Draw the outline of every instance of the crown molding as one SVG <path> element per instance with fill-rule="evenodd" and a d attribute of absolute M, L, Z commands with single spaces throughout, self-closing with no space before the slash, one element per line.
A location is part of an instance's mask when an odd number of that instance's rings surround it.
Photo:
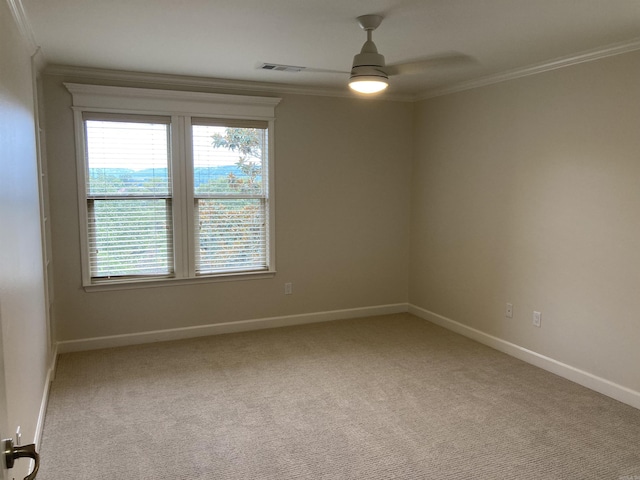
<path fill-rule="evenodd" d="M 26 42 L 30 52 L 30 55 L 34 55 L 38 51 L 38 47 L 33 30 L 29 21 L 25 10 L 22 4 L 21 0 L 6 0 L 8 6 L 21 35 Z"/>
<path fill-rule="evenodd" d="M 177 87 L 204 88 L 217 90 L 265 93 L 281 95 L 286 94 L 354 98 L 362 98 L 345 89 L 302 86 L 276 83 L 234 80 L 166 74 L 135 72 L 62 65 L 49 65 L 44 69 L 44 74 L 67 77 L 80 77 L 102 81 L 150 84 L 168 87 Z M 385 94 L 372 98 L 366 100 L 383 100 L 413 102 L 417 99 L 412 95 L 402 95 Z"/>
<path fill-rule="evenodd" d="M 601 59 L 634 51 L 640 50 L 640 37 L 625 41 L 567 56 L 557 58 L 553 60 L 520 68 L 510 70 L 496 74 L 439 88 L 431 89 L 424 91 L 415 98 L 418 101 L 468 90 L 538 74 L 574 65 Z"/>

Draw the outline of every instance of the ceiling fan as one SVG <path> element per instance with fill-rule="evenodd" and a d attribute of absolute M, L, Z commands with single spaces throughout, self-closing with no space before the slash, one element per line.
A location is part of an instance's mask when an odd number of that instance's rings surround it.
<path fill-rule="evenodd" d="M 473 62 L 472 58 L 466 55 L 458 53 L 453 53 L 427 57 L 416 61 L 398 64 L 386 65 L 384 56 L 378 52 L 377 48 L 372 39 L 372 33 L 381 23 L 384 17 L 380 15 L 371 14 L 357 17 L 358 24 L 367 33 L 367 39 L 360 52 L 354 56 L 349 82 L 349 87 L 357 92 L 365 94 L 373 94 L 381 92 L 388 87 L 388 80 L 390 76 L 420 73 L 429 69 L 447 66 L 453 66 Z M 292 72 L 342 73 L 346 74 L 350 72 L 295 66 L 263 63 L 260 68 L 268 70 Z"/>

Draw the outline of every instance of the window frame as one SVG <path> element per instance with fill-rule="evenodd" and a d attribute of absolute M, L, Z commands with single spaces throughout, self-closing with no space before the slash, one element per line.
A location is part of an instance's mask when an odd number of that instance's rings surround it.
<path fill-rule="evenodd" d="M 275 150 L 274 146 L 275 130 L 275 108 L 282 98 L 220 94 L 197 92 L 64 83 L 72 98 L 76 154 L 82 284 L 85 291 L 135 288 L 192 283 L 271 278 L 275 275 L 275 211 L 274 192 Z M 173 249 L 174 277 L 150 277 L 121 278 L 97 281 L 91 277 L 90 266 L 88 216 L 86 182 L 86 157 L 85 114 L 103 114 L 126 120 L 127 116 L 159 116 L 170 117 L 170 142 L 173 201 Z M 200 119 L 248 121 L 254 120 L 267 122 L 267 160 L 264 165 L 266 172 L 264 176 L 267 269 L 239 272 L 235 271 L 195 275 L 195 220 L 193 216 L 194 189 L 191 132 L 191 119 Z"/>

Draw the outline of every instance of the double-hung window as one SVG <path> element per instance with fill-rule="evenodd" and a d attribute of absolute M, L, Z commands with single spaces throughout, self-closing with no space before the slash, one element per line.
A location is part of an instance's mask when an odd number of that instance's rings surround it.
<path fill-rule="evenodd" d="M 267 149 L 268 131 L 266 122 L 234 122 L 205 119 L 193 119 L 192 124 L 193 168 L 194 194 L 193 199 L 196 240 L 197 245 L 195 262 L 196 274 L 201 275 L 266 267 L 266 253 L 268 246 L 266 231 L 267 219 L 267 192 L 264 175 L 265 169 L 264 153 Z M 231 161 L 238 160 L 229 168 L 220 168 L 230 156 Z"/>
<path fill-rule="evenodd" d="M 124 286 L 144 282 L 207 281 L 274 274 L 273 136 L 274 112 L 279 99 L 272 98 L 70 84 L 65 84 L 73 97 L 76 131 L 83 281 L 85 288 L 96 286 Z"/>
<path fill-rule="evenodd" d="M 88 113 L 83 115 L 85 139 L 85 185 L 87 224 L 88 259 L 91 278 L 97 280 L 142 278 L 154 276 L 171 277 L 174 273 L 173 254 L 172 189 L 170 161 L 170 117 L 156 119 L 143 116 L 119 116 Z"/>

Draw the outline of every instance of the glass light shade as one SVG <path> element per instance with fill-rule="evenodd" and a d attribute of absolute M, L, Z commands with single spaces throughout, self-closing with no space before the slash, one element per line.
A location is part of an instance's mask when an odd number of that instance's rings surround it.
<path fill-rule="evenodd" d="M 384 79 L 378 76 L 361 76 L 352 79 L 349 84 L 349 87 L 355 91 L 365 94 L 372 94 L 377 93 L 382 91 L 388 87 L 388 82 Z"/>

